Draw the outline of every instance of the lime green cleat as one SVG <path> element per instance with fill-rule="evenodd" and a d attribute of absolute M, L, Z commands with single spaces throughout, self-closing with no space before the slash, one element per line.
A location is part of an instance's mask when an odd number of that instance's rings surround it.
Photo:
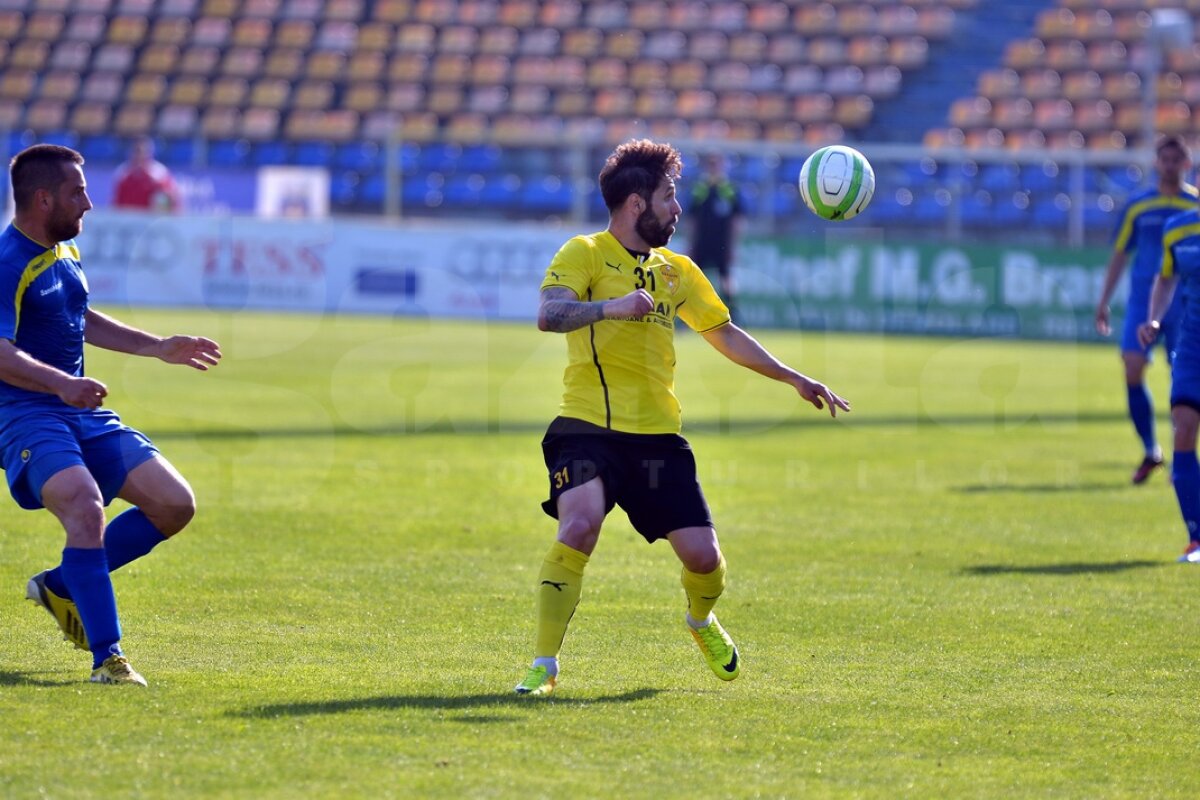
<path fill-rule="evenodd" d="M 699 629 L 688 627 L 712 671 L 723 681 L 733 681 L 740 673 L 739 655 L 736 646 L 714 616 L 710 624 Z"/>
<path fill-rule="evenodd" d="M 556 677 L 551 675 L 545 666 L 530 667 L 525 677 L 515 688 L 515 694 L 522 696 L 549 696 L 554 691 L 556 684 Z"/>
<path fill-rule="evenodd" d="M 64 639 L 72 643 L 76 648 L 86 651 L 90 650 L 88 639 L 76 605 L 73 601 L 57 595 L 45 585 L 46 570 L 30 578 L 27 585 L 26 598 L 34 602 L 43 608 L 54 618 L 62 632 Z"/>
<path fill-rule="evenodd" d="M 135 671 L 123 655 L 112 655 L 93 671 L 89 682 L 105 684 L 129 684 L 147 686 L 147 682 L 144 677 Z"/>

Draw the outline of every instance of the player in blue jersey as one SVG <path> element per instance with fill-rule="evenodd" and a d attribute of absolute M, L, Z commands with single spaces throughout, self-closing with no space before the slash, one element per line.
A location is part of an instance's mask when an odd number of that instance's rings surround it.
<path fill-rule="evenodd" d="M 1189 538 L 1187 548 L 1179 561 L 1200 563 L 1200 464 L 1196 457 L 1197 432 L 1200 427 L 1200 210 L 1193 204 L 1192 209 L 1168 219 L 1163 232 L 1163 253 L 1160 273 L 1153 286 L 1147 320 L 1139 329 L 1139 341 L 1148 346 L 1161 335 L 1163 317 L 1171 304 L 1178 285 L 1182 286 L 1183 317 L 1172 375 L 1171 405 L 1174 430 L 1173 483 L 1181 513 Z"/>
<path fill-rule="evenodd" d="M 52 613 L 67 640 L 93 654 L 92 682 L 147 685 L 122 654 L 120 626 L 109 572 L 144 555 L 188 524 L 196 509 L 189 485 L 143 434 L 124 425 L 115 413 L 102 407 L 108 388 L 84 373 L 84 343 L 114 351 L 147 356 L 204 370 L 222 357 L 215 341 L 191 336 L 160 337 L 131 328 L 89 307 L 87 285 L 74 239 L 82 230 L 84 216 L 91 207 L 79 153 L 57 145 L 35 145 L 17 154 L 9 165 L 16 211 L 13 222 L 0 235 L 0 455 L 12 496 L 23 509 L 47 508 L 67 532 L 61 565 L 30 578 L 26 597 Z M 104 508 L 116 496 L 134 505 L 106 524 Z"/>
<path fill-rule="evenodd" d="M 1145 369 L 1150 360 L 1151 347 L 1145 347 L 1138 341 L 1138 328 L 1146 319 L 1151 287 L 1158 272 L 1162 257 L 1162 230 L 1166 219 L 1196 205 L 1197 189 L 1183 182 L 1190 165 L 1190 156 L 1187 146 L 1179 136 L 1168 136 L 1160 139 L 1156 146 L 1157 185 L 1134 194 L 1122 212 L 1114 237 L 1114 247 L 1095 314 L 1096 329 L 1103 337 L 1110 334 L 1109 302 L 1131 253 L 1135 254 L 1130 274 L 1129 295 L 1120 346 L 1124 366 L 1129 415 L 1144 448 L 1144 457 L 1132 475 L 1133 484 L 1143 484 L 1155 470 L 1163 466 L 1162 451 L 1157 442 L 1152 398 L 1145 381 Z M 1171 364 L 1177 345 L 1180 310 L 1173 305 L 1160 321 L 1167 360 Z"/>

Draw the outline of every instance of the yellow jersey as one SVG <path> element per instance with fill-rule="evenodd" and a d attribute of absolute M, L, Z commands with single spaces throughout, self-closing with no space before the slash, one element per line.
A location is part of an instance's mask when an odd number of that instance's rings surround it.
<path fill-rule="evenodd" d="M 609 231 L 573 237 L 556 253 L 540 289 L 563 286 L 572 290 L 582 301 L 605 301 L 621 297 L 641 287 L 653 297 L 655 307 L 642 318 L 608 319 L 567 333 L 569 362 L 565 372 L 561 415 L 582 420 L 617 431 L 632 433 L 680 433 L 682 412 L 674 392 L 674 325 L 677 316 L 698 333 L 713 330 L 729 323 L 731 314 L 706 277 L 690 258 L 664 248 L 653 248 L 647 256 L 632 255 Z"/>

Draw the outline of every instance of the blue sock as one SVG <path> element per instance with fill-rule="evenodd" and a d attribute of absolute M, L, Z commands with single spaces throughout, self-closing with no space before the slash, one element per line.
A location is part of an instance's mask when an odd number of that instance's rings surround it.
<path fill-rule="evenodd" d="M 1138 435 L 1142 440 L 1147 456 L 1156 455 L 1157 447 L 1152 400 L 1151 394 L 1145 383 L 1136 385 L 1127 385 L 1127 393 L 1129 414 Z"/>
<path fill-rule="evenodd" d="M 1172 464 L 1172 474 L 1174 487 L 1183 520 L 1187 528 L 1190 541 L 1200 541 L 1200 464 L 1195 451 L 1175 451 Z"/>
<path fill-rule="evenodd" d="M 166 539 L 139 508 L 134 507 L 127 510 L 116 517 L 107 525 L 105 532 L 105 550 L 109 571 L 113 572 L 126 564 L 147 554 L 156 546 Z M 73 599 L 61 575 L 61 567 L 56 567 L 48 572 L 45 578 L 47 587 L 61 598 Z"/>
<path fill-rule="evenodd" d="M 75 601 L 93 653 L 93 670 L 111 655 L 121 653 L 119 645 L 121 634 L 116 605 L 104 549 L 67 548 L 63 549 L 62 576 Z"/>

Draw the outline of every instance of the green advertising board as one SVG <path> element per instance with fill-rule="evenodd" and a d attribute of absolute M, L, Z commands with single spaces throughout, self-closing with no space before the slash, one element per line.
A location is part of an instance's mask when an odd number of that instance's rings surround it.
<path fill-rule="evenodd" d="M 1067 340 L 1100 340 L 1092 322 L 1110 250 L 1094 247 L 1074 249 L 1026 246 L 1019 243 L 954 245 L 894 243 L 877 232 L 866 231 L 814 240 L 747 238 L 736 255 L 739 317 L 751 326 Z M 1124 312 L 1126 283 L 1124 279 L 1112 303 L 1115 329 Z"/>

